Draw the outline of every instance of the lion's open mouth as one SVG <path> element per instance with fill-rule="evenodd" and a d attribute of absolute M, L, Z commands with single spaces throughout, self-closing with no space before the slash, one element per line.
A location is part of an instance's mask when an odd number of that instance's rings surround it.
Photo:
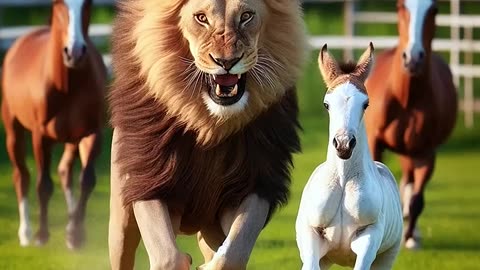
<path fill-rule="evenodd" d="M 235 74 L 227 74 L 223 75 L 213 75 L 213 79 L 214 83 L 210 88 L 209 93 L 210 98 L 216 103 L 220 105 L 225 106 L 232 105 L 238 102 L 242 97 L 244 95 L 246 83 L 246 74 L 239 75 Z"/>

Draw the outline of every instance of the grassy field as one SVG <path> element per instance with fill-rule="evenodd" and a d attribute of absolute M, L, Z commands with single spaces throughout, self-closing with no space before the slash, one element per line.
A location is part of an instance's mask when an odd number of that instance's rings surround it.
<path fill-rule="evenodd" d="M 480 235 L 478 231 L 480 224 L 480 183 L 476 169 L 480 162 L 480 116 L 476 117 L 476 128 L 468 130 L 463 127 L 463 118 L 460 114 L 456 129 L 448 143 L 440 148 L 438 156 L 436 170 L 426 192 L 426 207 L 419 223 L 423 238 L 423 249 L 415 252 L 402 250 L 393 269 L 423 270 L 428 269 L 477 269 L 480 264 Z M 97 270 L 109 268 L 107 243 L 108 221 L 109 175 L 109 158 L 110 130 L 106 130 L 103 150 L 97 165 L 98 183 L 89 203 L 87 225 L 87 244 L 80 252 L 72 252 L 67 250 L 64 243 L 64 230 L 66 223 L 66 208 L 58 179 L 54 173 L 55 191 L 50 204 L 50 219 L 51 241 L 44 247 L 19 248 L 17 237 L 18 219 L 16 200 L 11 178 L 11 168 L 6 154 L 4 132 L 0 129 L 0 270 L 36 269 L 41 270 Z M 328 119 L 322 103 L 325 88 L 320 79 L 316 64 L 316 54 L 312 54 L 312 61 L 307 66 L 299 88 L 301 115 L 301 120 L 304 130 L 302 134 L 303 152 L 295 157 L 295 166 L 290 200 L 289 204 L 278 212 L 263 232 L 258 240 L 249 264 L 249 269 L 262 270 L 288 270 L 301 268 L 295 241 L 294 224 L 302 189 L 310 174 L 317 165 L 324 161 L 326 152 Z M 341 26 L 338 21 L 338 8 L 333 5 L 329 8 L 307 10 L 307 19 L 310 31 L 319 34 L 339 33 Z M 179 237 L 180 248 L 193 256 L 193 267 L 203 264 L 194 237 Z M 37 226 L 38 211 L 34 187 L 35 172 L 31 156 L 29 156 L 29 166 L 32 176 L 32 182 L 30 196 L 32 221 L 35 229 Z M 136 269 L 148 269 L 148 259 L 142 245 L 138 250 Z M 400 176 L 399 166 L 396 158 L 390 154 L 386 160 L 396 177 Z M 107 22 L 111 13 L 107 10 L 101 10 L 95 20 Z M 8 18 L 3 19 L 13 25 L 16 20 L 14 13 L 8 12 Z M 36 15 L 30 24 L 43 19 L 42 14 Z M 56 149 L 54 164 L 57 164 L 60 149 Z M 19 14 L 21 10 L 11 10 Z"/>

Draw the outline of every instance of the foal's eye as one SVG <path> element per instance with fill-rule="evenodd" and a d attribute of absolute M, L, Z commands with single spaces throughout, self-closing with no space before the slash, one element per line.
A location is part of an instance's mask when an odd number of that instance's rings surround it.
<path fill-rule="evenodd" d="M 369 103 L 367 102 L 363 105 L 363 109 L 366 110 L 369 105 Z"/>
<path fill-rule="evenodd" d="M 329 104 L 325 102 L 324 105 L 325 109 L 328 110 L 329 110 Z"/>

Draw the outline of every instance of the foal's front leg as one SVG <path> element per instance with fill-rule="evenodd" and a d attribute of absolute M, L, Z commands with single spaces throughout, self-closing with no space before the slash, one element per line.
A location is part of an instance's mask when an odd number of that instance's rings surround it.
<path fill-rule="evenodd" d="M 222 228 L 227 236 L 224 242 L 219 248 L 210 262 L 198 268 L 202 270 L 241 270 L 246 269 L 249 258 L 258 237 L 265 224 L 269 211 L 269 203 L 255 194 L 246 197 L 237 209 L 233 211 L 227 211 L 222 217 Z"/>
<path fill-rule="evenodd" d="M 357 256 L 354 268 L 354 270 L 369 270 L 377 255 L 382 239 L 383 231 L 379 228 L 377 223 L 375 224 L 369 225 L 362 231 L 358 232 L 351 242 L 351 249 Z"/>

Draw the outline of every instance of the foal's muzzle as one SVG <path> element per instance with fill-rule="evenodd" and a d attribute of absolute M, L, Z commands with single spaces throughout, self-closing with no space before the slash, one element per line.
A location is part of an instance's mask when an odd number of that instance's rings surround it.
<path fill-rule="evenodd" d="M 345 160 L 350 158 L 354 149 L 356 145 L 356 139 L 354 135 L 347 133 L 340 133 L 335 136 L 332 143 L 335 148 L 337 151 L 337 156 Z"/>

